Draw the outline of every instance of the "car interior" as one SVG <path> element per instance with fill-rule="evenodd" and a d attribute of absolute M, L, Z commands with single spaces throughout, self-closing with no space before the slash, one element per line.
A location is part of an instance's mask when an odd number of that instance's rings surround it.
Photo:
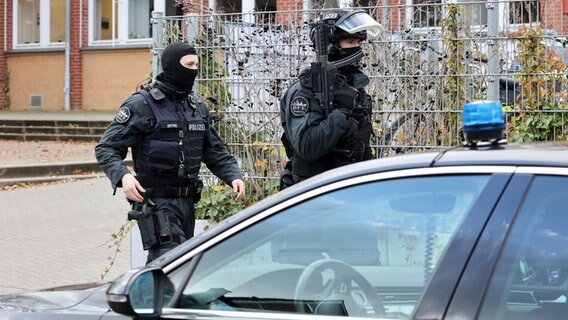
<path fill-rule="evenodd" d="M 511 274 L 508 285 L 509 291 L 506 299 L 507 313 L 507 319 L 559 319 L 568 314 L 568 224 L 565 193 L 560 192 L 542 199 L 528 228 L 526 236 L 519 245 L 520 249 L 517 258 L 516 267 Z"/>

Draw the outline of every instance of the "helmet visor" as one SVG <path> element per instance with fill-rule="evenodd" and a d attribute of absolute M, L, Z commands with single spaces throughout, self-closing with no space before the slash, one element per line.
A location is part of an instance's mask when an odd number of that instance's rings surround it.
<path fill-rule="evenodd" d="M 345 31 L 351 34 L 358 33 L 356 32 L 366 31 L 370 36 L 375 37 L 379 36 L 384 30 L 383 26 L 376 21 L 364 11 L 355 11 L 347 14 L 342 17 L 337 21 L 335 25 Z"/>

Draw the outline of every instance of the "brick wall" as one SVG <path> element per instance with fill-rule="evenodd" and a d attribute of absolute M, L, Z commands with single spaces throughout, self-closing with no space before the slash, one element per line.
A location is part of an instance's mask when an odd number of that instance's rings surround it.
<path fill-rule="evenodd" d="M 89 50 L 83 52 L 83 110 L 117 110 L 121 103 L 129 96 L 136 91 L 139 86 L 147 81 L 146 76 L 151 70 L 151 57 L 150 49 L 144 49 L 99 50 Z"/>
<path fill-rule="evenodd" d="M 284 25 L 298 25 L 301 21 L 302 18 L 303 0 L 276 0 L 276 10 L 278 11 L 276 14 L 276 23 Z"/>
<path fill-rule="evenodd" d="M 383 26 L 385 28 L 385 32 L 398 30 L 406 28 L 405 24 L 406 14 L 406 6 L 401 6 L 400 1 L 396 0 L 388 0 L 387 4 L 388 4 L 384 14 L 386 14 L 388 24 Z M 382 19 L 383 15 L 383 11 L 382 7 L 377 10 L 377 21 L 383 23 Z"/>
<path fill-rule="evenodd" d="M 62 110 L 64 105 L 64 64 L 65 58 L 63 50 L 57 52 L 39 52 L 17 53 L 10 53 L 7 57 L 8 71 L 10 75 L 10 95 L 11 101 L 10 110 L 26 110 L 30 109 L 30 95 L 40 95 L 43 99 L 43 105 L 41 110 Z"/>
<path fill-rule="evenodd" d="M 83 84 L 82 68 L 83 62 L 82 63 L 81 45 L 86 45 L 88 31 L 88 1 L 81 0 L 79 1 L 71 1 L 71 26 L 81 26 L 79 27 L 72 27 L 70 31 L 70 84 L 70 106 L 73 110 L 82 108 L 82 100 L 83 94 L 82 90 Z M 81 42 L 84 38 L 85 42 Z"/>
<path fill-rule="evenodd" d="M 198 14 L 207 13 L 208 13 L 208 1 L 205 1 L 204 8 L 201 8 L 201 5 L 202 1 L 200 0 L 184 0 L 185 5 L 184 6 L 183 10 L 187 13 L 189 12 Z"/>
<path fill-rule="evenodd" d="M 11 48 L 12 34 L 12 26 L 11 19 L 7 21 L 4 21 L 4 17 L 12 17 L 12 1 L 4 0 L 0 0 L 0 21 L 3 21 L 0 24 L 0 95 L 0 110 L 9 107 L 10 103 L 10 92 L 5 92 L 5 88 L 9 89 L 10 82 L 9 77 L 7 59 L 5 52 Z M 6 42 L 3 40 L 6 39 Z"/>
<path fill-rule="evenodd" d="M 560 34 L 564 34 L 568 31 L 566 21 L 567 17 L 564 13 L 563 1 L 555 0 L 540 0 L 541 9 L 542 27 L 546 29 L 552 29 L 556 30 Z"/>

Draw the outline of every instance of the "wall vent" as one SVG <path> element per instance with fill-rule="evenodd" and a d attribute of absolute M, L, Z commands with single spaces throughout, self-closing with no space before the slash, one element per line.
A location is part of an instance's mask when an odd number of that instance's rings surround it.
<path fill-rule="evenodd" d="M 30 108 L 35 109 L 41 109 L 43 106 L 43 96 L 41 95 L 35 95 L 31 94 L 29 100 L 30 104 Z"/>

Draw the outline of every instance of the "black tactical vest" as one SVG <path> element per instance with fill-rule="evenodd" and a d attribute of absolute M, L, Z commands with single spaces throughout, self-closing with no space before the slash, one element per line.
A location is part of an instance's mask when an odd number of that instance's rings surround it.
<path fill-rule="evenodd" d="M 203 154 L 204 137 L 208 126 L 201 110 L 205 107 L 201 101 L 195 102 L 196 98 L 192 96 L 177 103 L 172 102 L 163 95 L 159 90 L 154 88 L 152 93 L 144 89 L 140 91 L 150 106 L 156 118 L 156 123 L 150 133 L 145 135 L 140 146 L 133 155 L 137 177 L 144 187 L 182 186 L 192 184 L 199 172 Z"/>

